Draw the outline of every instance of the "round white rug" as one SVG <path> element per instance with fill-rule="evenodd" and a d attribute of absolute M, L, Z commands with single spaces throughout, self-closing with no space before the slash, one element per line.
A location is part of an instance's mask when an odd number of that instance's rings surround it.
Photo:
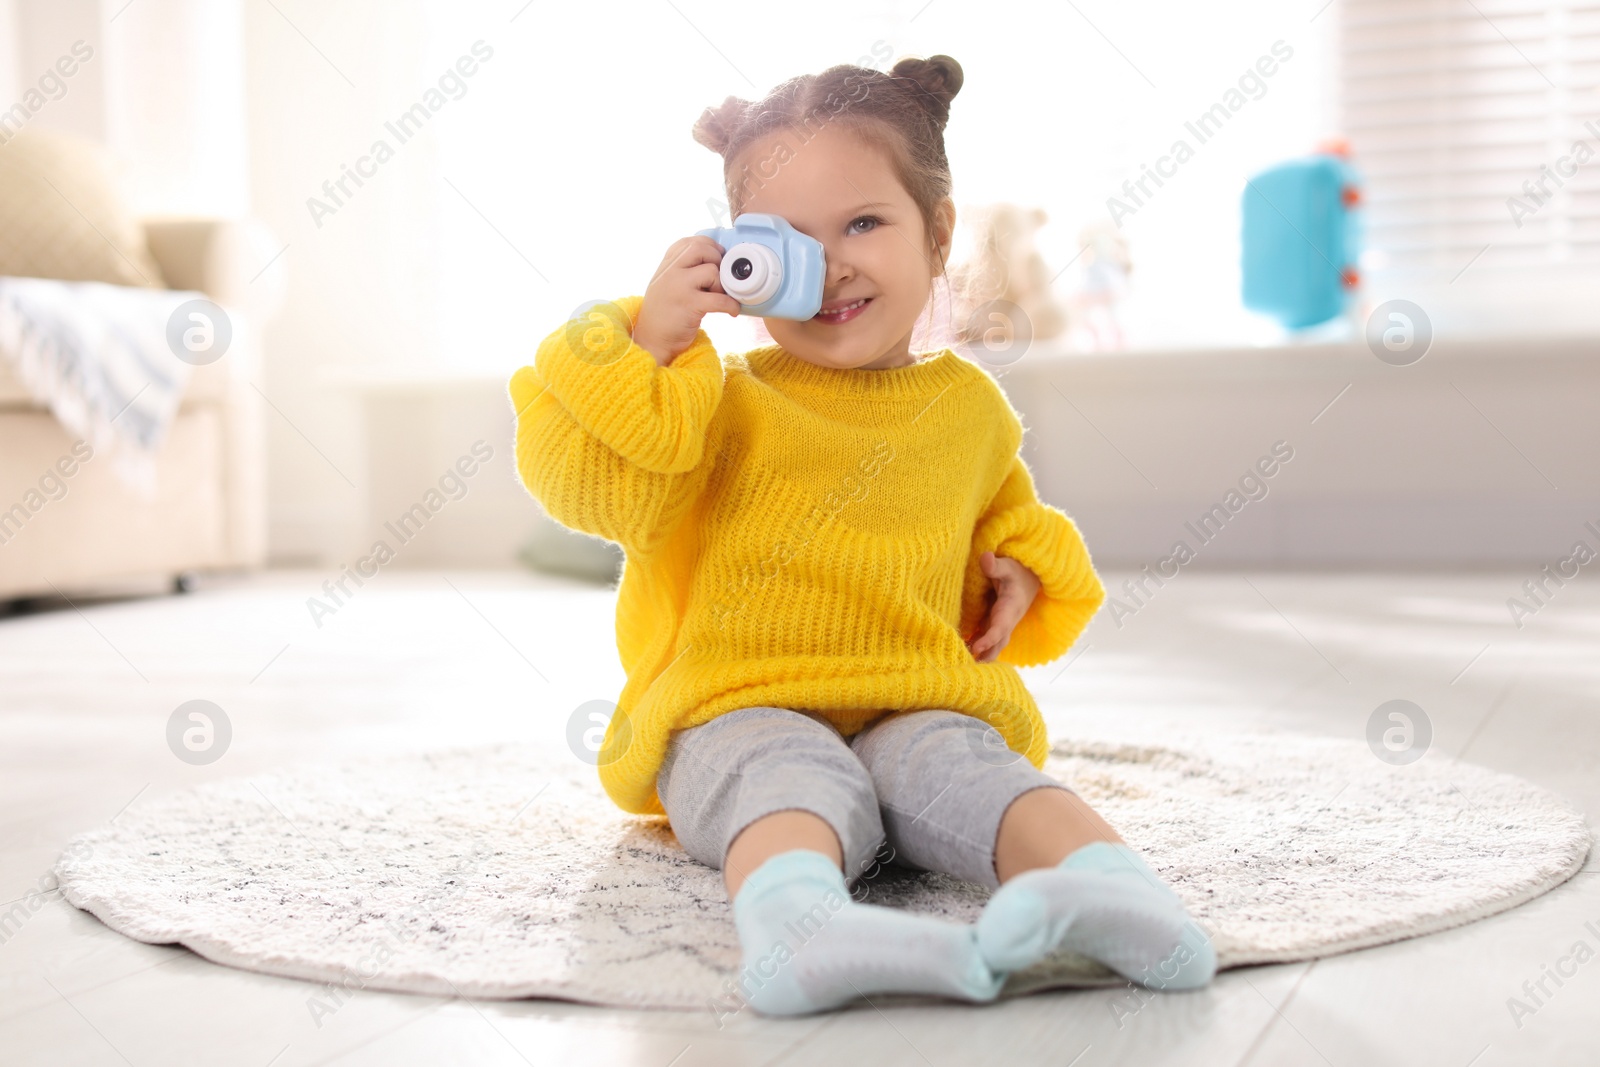
<path fill-rule="evenodd" d="M 55 870 L 66 899 L 127 936 L 149 943 L 180 943 L 218 963 L 342 986 L 493 998 L 548 997 L 641 1008 L 734 1011 L 743 1003 L 734 987 L 740 952 L 720 874 L 684 854 L 663 818 L 624 815 L 605 798 L 591 766 L 526 745 L 503 745 L 325 765 L 303 765 L 256 778 L 221 782 L 137 805 L 108 826 L 74 837 Z M 1168 879 L 1215 941 L 1222 968 L 1323 956 L 1446 929 L 1514 907 L 1560 884 L 1583 865 L 1592 836 L 1581 814 L 1552 794 L 1516 777 L 1430 755 L 1406 767 L 1383 764 L 1360 742 L 1261 736 L 1171 738 L 1163 746 L 1058 740 L 1045 769 L 1088 799 Z M 882 866 L 857 899 L 973 922 L 989 893 L 980 885 L 890 865 Z M 1086 960 L 1063 954 L 1009 978 L 1004 996 L 1055 986 L 1120 984 L 1122 980 Z"/>

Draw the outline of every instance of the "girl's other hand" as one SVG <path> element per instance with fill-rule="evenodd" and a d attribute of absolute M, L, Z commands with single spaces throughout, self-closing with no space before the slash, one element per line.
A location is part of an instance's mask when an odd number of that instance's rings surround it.
<path fill-rule="evenodd" d="M 1012 558 L 996 556 L 993 552 L 985 552 L 980 558 L 980 567 L 993 584 L 995 596 L 986 617 L 979 625 L 976 635 L 969 643 L 969 648 L 978 662 L 995 662 L 1001 650 L 1005 648 L 1015 627 L 1027 612 L 1042 585 L 1041 581 L 1032 570 Z"/>
<path fill-rule="evenodd" d="M 696 235 L 672 243 L 646 290 L 632 334 L 633 341 L 653 355 L 661 366 L 666 366 L 693 343 L 704 315 L 715 311 L 737 316 L 741 307 L 738 301 L 725 293 L 720 284 L 720 266 L 723 250 L 711 237 Z"/>

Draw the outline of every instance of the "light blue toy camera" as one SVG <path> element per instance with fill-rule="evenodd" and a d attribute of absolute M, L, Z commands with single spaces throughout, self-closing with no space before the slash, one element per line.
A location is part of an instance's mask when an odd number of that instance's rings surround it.
<path fill-rule="evenodd" d="M 724 291 L 741 303 L 741 314 L 801 320 L 811 319 L 822 306 L 825 276 L 825 260 L 823 244 L 798 231 L 778 215 L 760 213 L 744 213 L 735 218 L 733 228 L 708 228 L 696 234 L 712 237 L 724 250 L 720 268 L 720 282 Z"/>

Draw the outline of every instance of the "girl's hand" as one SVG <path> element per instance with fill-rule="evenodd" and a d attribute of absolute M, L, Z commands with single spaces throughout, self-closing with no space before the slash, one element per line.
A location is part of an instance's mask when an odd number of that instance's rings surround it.
<path fill-rule="evenodd" d="M 696 235 L 678 241 L 671 245 L 645 293 L 632 334 L 633 341 L 652 354 L 660 365 L 666 366 L 693 343 L 704 315 L 715 311 L 737 316 L 741 307 L 738 301 L 725 293 L 720 284 L 721 246 L 708 236 Z"/>
<path fill-rule="evenodd" d="M 1037 575 L 1019 561 L 1006 557 L 997 557 L 992 551 L 983 553 L 979 561 L 983 572 L 993 582 L 995 597 L 984 620 L 979 625 L 976 635 L 969 643 L 969 648 L 978 662 L 995 662 L 1001 650 L 1005 648 L 1015 627 L 1027 612 L 1042 585 Z"/>

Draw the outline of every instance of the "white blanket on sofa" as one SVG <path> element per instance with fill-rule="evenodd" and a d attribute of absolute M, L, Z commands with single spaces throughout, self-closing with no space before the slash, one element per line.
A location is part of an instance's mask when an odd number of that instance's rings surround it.
<path fill-rule="evenodd" d="M 127 486 L 148 495 L 154 491 L 154 457 L 164 440 L 188 382 L 191 366 L 168 349 L 167 322 L 180 305 L 203 293 L 7 276 L 0 278 L 0 354 L 35 400 L 48 406 L 67 431 L 87 441 L 97 452 L 110 446 L 114 468 Z"/>

